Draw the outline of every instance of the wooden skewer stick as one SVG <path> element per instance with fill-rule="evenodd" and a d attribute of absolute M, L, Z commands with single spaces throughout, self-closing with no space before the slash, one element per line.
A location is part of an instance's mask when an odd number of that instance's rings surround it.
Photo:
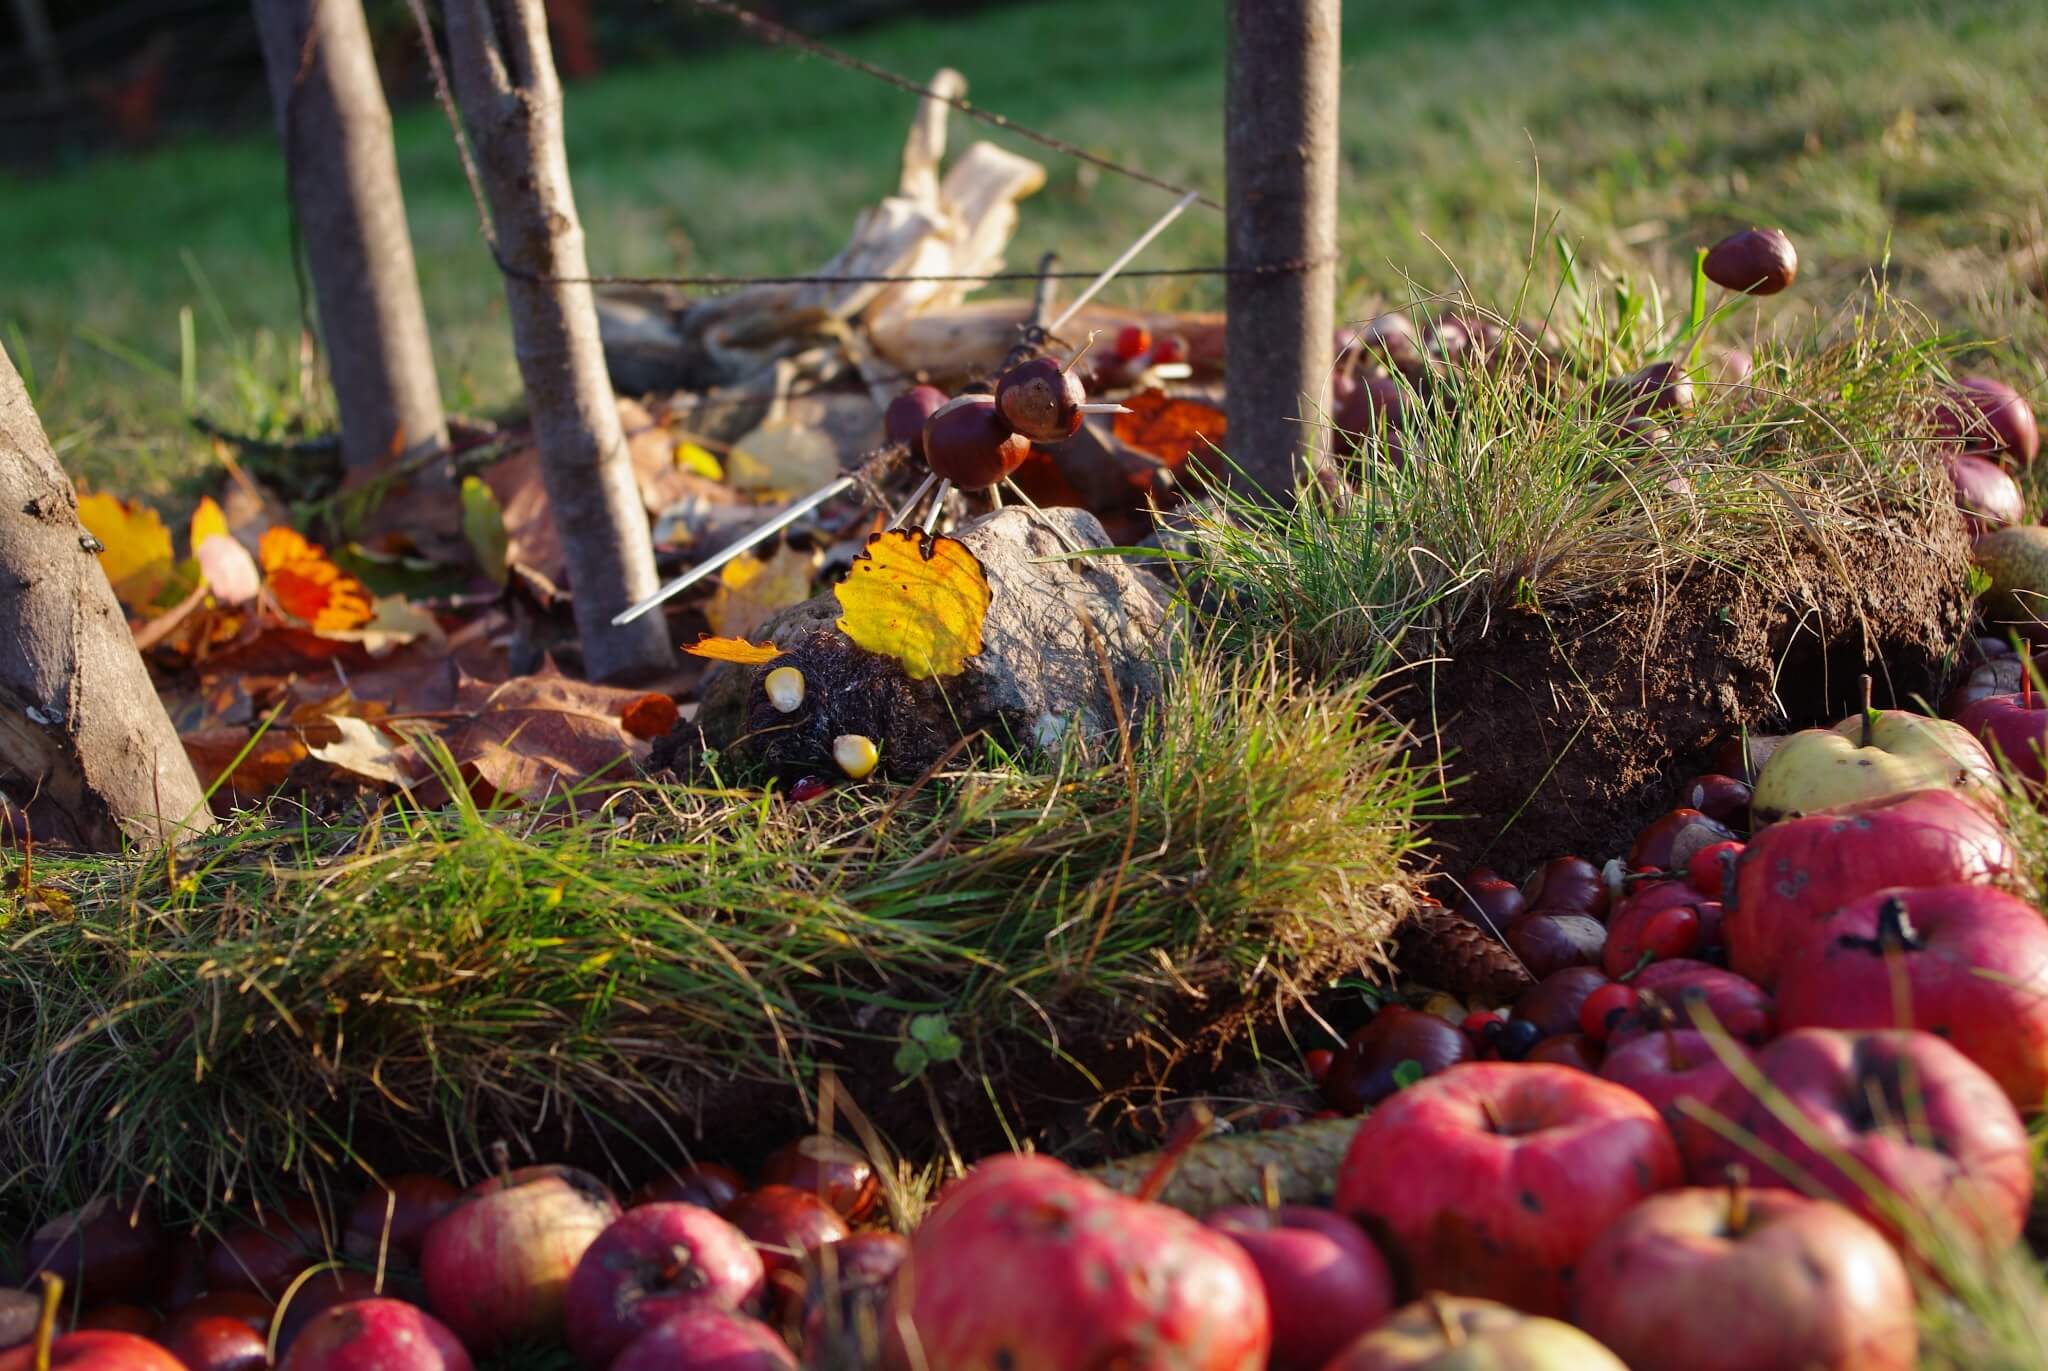
<path fill-rule="evenodd" d="M 894 513 L 887 526 L 890 529 L 900 528 L 909 520 L 939 479 L 935 473 L 928 473 L 911 495 Z"/>
<path fill-rule="evenodd" d="M 1171 207 L 1085 288 L 1047 328 L 1047 333 L 1055 335 L 1155 238 L 1182 214 L 1200 195 L 1191 190 Z"/>
<path fill-rule="evenodd" d="M 946 500 L 953 487 L 951 480 L 940 480 L 931 508 L 923 524 L 923 531 L 928 535 L 934 534 L 945 506 Z"/>
<path fill-rule="evenodd" d="M 1085 402 L 1075 407 L 1081 414 L 1124 414 L 1134 412 L 1129 407 L 1113 402 Z"/>
<path fill-rule="evenodd" d="M 717 554 L 665 584 L 653 594 L 616 615 L 611 622 L 616 625 L 628 623 L 660 605 L 755 546 L 766 541 L 833 498 L 855 487 L 857 483 L 853 477 L 841 477 L 793 504 L 779 515 L 744 536 Z"/>

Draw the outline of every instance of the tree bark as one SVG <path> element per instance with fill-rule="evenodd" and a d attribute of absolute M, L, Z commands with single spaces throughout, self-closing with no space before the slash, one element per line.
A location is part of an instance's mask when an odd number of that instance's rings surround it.
<path fill-rule="evenodd" d="M 341 415 L 343 460 L 354 471 L 376 468 L 397 454 L 412 459 L 446 449 L 447 432 L 392 142 L 391 122 L 360 0 L 255 0 L 254 6 L 295 209 L 311 269 L 329 370 Z"/>
<path fill-rule="evenodd" d="M 1290 499 L 1304 466 L 1313 460 L 1327 409 L 1335 317 L 1336 184 L 1341 0 L 1230 0 L 1226 93 L 1227 259 L 1234 272 L 1227 282 L 1228 447 L 1231 458 L 1271 499 Z M 1248 275 L 1246 269 L 1301 262 L 1300 269 Z"/>
<path fill-rule="evenodd" d="M 95 850 L 114 850 L 127 841 L 152 845 L 213 824 L 198 781 L 134 645 L 130 629 L 96 556 L 96 545 L 78 521 L 75 490 L 58 463 L 11 359 L 0 348 L 0 795 L 26 814 L 32 834 Z"/>
<path fill-rule="evenodd" d="M 446 18 L 456 94 L 491 205 L 518 360 L 541 460 L 544 485 L 563 544 L 587 674 L 598 680 L 650 675 L 670 669 L 676 657 L 662 615 L 648 615 L 621 627 L 609 623 L 614 614 L 654 591 L 657 581 L 648 524 L 638 494 L 602 350 L 591 285 L 582 230 L 574 203 L 566 157 L 561 89 L 550 52 L 543 0 L 448 0 Z"/>

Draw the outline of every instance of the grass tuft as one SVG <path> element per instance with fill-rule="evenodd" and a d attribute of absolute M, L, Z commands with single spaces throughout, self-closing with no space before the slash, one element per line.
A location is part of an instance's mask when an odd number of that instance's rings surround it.
<path fill-rule="evenodd" d="M 346 1165 L 365 1130 L 391 1130 L 423 1157 L 476 1157 L 491 1138 L 587 1137 L 627 1110 L 673 1122 L 674 1136 L 644 1145 L 672 1162 L 699 1123 L 715 1131 L 718 1091 L 737 1082 L 802 1082 L 852 1044 L 902 1042 L 912 1015 L 940 1013 L 965 1049 L 948 1071 L 991 1072 L 1034 1051 L 1086 1057 L 1094 1041 L 1164 1023 L 1177 1008 L 1223 1019 L 1232 1007 L 1277 1004 L 1338 974 L 1372 966 L 1415 891 L 1404 866 L 1433 793 L 1367 705 L 1371 683 L 1305 687 L 1266 658 L 1194 653 L 1177 662 L 1161 707 L 1134 725 L 1134 764 L 1070 753 L 1047 775 L 1008 765 L 946 773 L 916 792 L 853 788 L 804 807 L 741 787 L 646 784 L 620 793 L 597 822 L 570 823 L 459 804 L 433 814 L 394 809 L 358 826 L 250 817 L 162 861 L 37 858 L 36 879 L 70 895 L 74 913 L 15 912 L 0 933 L 0 1190 L 44 1214 L 105 1188 L 154 1184 L 174 1217 L 250 1201 Z M 898 1083 L 868 1077 L 859 1088 L 874 1095 Z"/>

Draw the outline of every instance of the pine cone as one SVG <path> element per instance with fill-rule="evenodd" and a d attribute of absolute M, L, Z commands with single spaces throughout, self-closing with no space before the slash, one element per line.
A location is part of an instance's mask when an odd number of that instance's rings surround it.
<path fill-rule="evenodd" d="M 1503 942 L 1441 905 L 1428 903 L 1417 910 L 1400 931 L 1395 965 L 1401 977 L 1452 995 L 1468 1003 L 1493 1007 L 1509 1003 L 1533 983 L 1527 970 Z"/>
<path fill-rule="evenodd" d="M 1334 1193 L 1337 1169 L 1360 1122 L 1356 1116 L 1332 1120 L 1311 1120 L 1286 1128 L 1206 1139 L 1190 1146 L 1157 1198 L 1157 1202 L 1200 1216 L 1226 1206 L 1263 1203 L 1263 1172 L 1272 1167 L 1279 1201 L 1284 1204 L 1327 1204 Z M 1088 1174 L 1121 1193 L 1135 1194 L 1161 1157 L 1155 1152 L 1113 1161 L 1091 1169 Z"/>

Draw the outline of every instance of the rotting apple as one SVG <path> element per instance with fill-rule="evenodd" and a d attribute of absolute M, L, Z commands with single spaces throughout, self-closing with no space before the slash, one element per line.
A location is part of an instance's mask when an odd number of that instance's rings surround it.
<path fill-rule="evenodd" d="M 1758 1184 L 1817 1189 L 1843 1202 L 1903 1247 L 1916 1247 L 1930 1226 L 1953 1240 L 1976 1240 L 1994 1252 L 2009 1247 L 2021 1231 L 2032 1194 L 2031 1164 L 2025 1127 L 1997 1082 L 1953 1046 L 1930 1033 L 1901 1030 L 1847 1032 L 1809 1027 L 1786 1033 L 1759 1051 L 1754 1064 L 1769 1089 L 1761 1099 L 1738 1079 L 1711 1101 L 1712 1112 L 1733 1124 L 1738 1141 L 1709 1126 L 1685 1133 L 1687 1172 L 1701 1183 L 1725 1175 L 1729 1165 L 1761 1166 L 1757 1158 L 1780 1158 L 1789 1175 L 1758 1169 Z M 1779 1116 L 1787 1108 L 1803 1116 L 1803 1128 L 1795 1129 Z"/>
<path fill-rule="evenodd" d="M 575 1266 L 592 1242 L 621 1212 L 606 1185 L 586 1173 L 565 1166 L 541 1165 L 514 1170 L 504 1166 L 500 1149 L 501 1173 L 474 1186 L 427 1230 L 419 1259 L 429 1309 L 472 1349 L 484 1350 L 510 1340 L 560 1337 L 564 1298 Z"/>
<path fill-rule="evenodd" d="M 1913 1371 L 1919 1354 L 1913 1286 L 1896 1252 L 1876 1229 L 1838 1204 L 1780 1190 L 1750 1188 L 1738 1180 L 1724 1187 L 1678 1189 L 1648 1198 L 1607 1227 L 1585 1253 L 1575 1290 L 1573 1321 L 1625 1360 L 1632 1371 L 1755 1371 L 1765 1367 L 1818 1371 Z"/>
<path fill-rule="evenodd" d="M 1243 1249 L 1259 1272 L 1274 1329 L 1270 1365 L 1274 1371 L 1317 1371 L 1345 1346 L 1383 1320 L 1395 1307 L 1397 1287 L 1383 1255 L 1356 1223 L 1328 1209 L 1297 1205 L 1232 1206 L 1209 1214 L 1204 1222 L 1227 1235 Z"/>
<path fill-rule="evenodd" d="M 1988 883 L 2015 869 L 2017 858 L 2002 823 L 1952 791 L 1926 789 L 1776 824 L 1751 839 L 1737 868 L 1735 894 L 1723 921 L 1731 968 L 1768 990 L 1775 985 L 1785 947 L 1799 936 L 1798 930 L 1852 900 L 1887 887 Z"/>
<path fill-rule="evenodd" d="M 277 1344 L 280 1355 L 290 1347 L 316 1316 L 333 1307 L 383 1295 L 374 1274 L 359 1270 L 343 1268 L 323 1270 L 311 1276 L 291 1290 L 276 1319 Z"/>
<path fill-rule="evenodd" d="M 28 1339 L 0 1353 L 0 1371 L 186 1371 L 176 1358 L 156 1343 L 127 1332 L 85 1329 L 60 1336 L 55 1333 L 65 1285 L 62 1277 L 46 1270 L 42 1274 L 43 1286 L 32 1332 Z"/>
<path fill-rule="evenodd" d="M 1831 808 L 1924 789 L 1946 789 L 1986 801 L 1997 792 L 1998 772 L 1982 746 L 1968 730 L 1953 722 L 1900 710 L 1878 710 L 1867 707 L 1832 728 L 1805 730 L 1792 736 L 1770 756 L 1756 779 L 1751 814 L 1759 826 Z M 1869 677 L 1864 677 L 1864 692 L 1868 701 Z"/>
<path fill-rule="evenodd" d="M 752 1307 L 763 1294 L 766 1272 L 761 1256 L 745 1234 L 720 1216 L 694 1205 L 667 1203 L 632 1208 L 603 1230 L 579 1258 L 564 1297 L 563 1322 L 570 1348 L 589 1371 L 604 1371 L 630 1342 L 672 1314 L 704 1303 L 738 1310 Z"/>
<path fill-rule="evenodd" d="M 1554 1064 L 1468 1063 L 1416 1084 L 1384 1103 L 1358 1127 L 1338 1172 L 1335 1207 L 1387 1239 L 1421 1288 L 1498 1298 L 1528 1311 L 1555 1315 L 1568 1308 L 1574 1263 L 1604 1224 L 1642 1197 L 1679 1183 L 1679 1151 L 1658 1112 L 1634 1092 L 1585 1072 Z"/>
<path fill-rule="evenodd" d="M 2013 774 L 2039 788 L 2048 783 L 2048 704 L 2035 698 L 2032 671 L 2020 670 L 2020 691 L 2007 695 L 1992 695 L 1975 701 L 1961 711 L 1956 722 L 1980 739 L 1992 754 L 2003 761 Z"/>
<path fill-rule="evenodd" d="M 472 1359 L 453 1331 L 418 1307 L 395 1299 L 375 1298 L 327 1308 L 307 1325 L 279 1366 L 281 1371 L 471 1371 Z"/>
<path fill-rule="evenodd" d="M 1191 1371 L 1253 1371 L 1265 1365 L 1271 1342 L 1270 1316 L 1257 1269 L 1245 1251 L 1227 1236 L 1165 1206 L 1121 1195 L 1047 1157 L 1006 1156 L 979 1163 L 945 1190 L 911 1238 L 911 1253 L 894 1280 L 885 1330 L 912 1347 L 927 1371 L 972 1371 L 999 1366 L 1012 1371 L 1059 1371 L 1109 1364 L 1141 1347 L 1151 1364 Z"/>
<path fill-rule="evenodd" d="M 699 1308 L 675 1315 L 645 1332 L 620 1354 L 610 1371 L 795 1371 L 798 1362 L 783 1339 L 764 1323 L 736 1312 L 717 1308 Z"/>
<path fill-rule="evenodd" d="M 1802 930 L 1802 937 L 1790 947 L 1778 992 L 1780 1022 L 1787 1028 L 1916 1028 L 1938 1034 L 1988 1073 L 2022 1113 L 2037 1113 L 2048 1099 L 2048 924 L 2033 905 L 1996 889 L 1971 884 L 1885 890 L 1852 902 Z"/>
<path fill-rule="evenodd" d="M 1360 1337 L 1325 1366 L 1324 1371 L 1629 1371 L 1620 1360 L 1586 1333 L 1557 1319 L 1532 1315 L 1492 1300 L 1432 1294 L 1397 1311 L 1378 1328 Z"/>

